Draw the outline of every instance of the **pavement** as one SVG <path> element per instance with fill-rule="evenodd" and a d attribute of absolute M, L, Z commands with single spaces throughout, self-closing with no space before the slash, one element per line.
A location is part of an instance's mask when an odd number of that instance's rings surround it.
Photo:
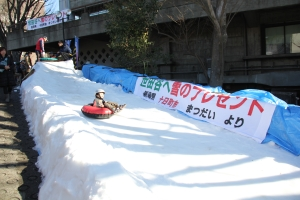
<path fill-rule="evenodd" d="M 7 104 L 1 87 L 0 89 L 0 200 L 25 200 L 38 199 L 39 186 L 42 178 L 41 174 L 35 164 L 37 161 L 38 153 L 32 148 L 36 145 L 33 139 L 29 134 L 29 128 L 27 120 L 26 122 L 26 117 L 22 109 L 22 105 L 20 101 L 20 93 L 18 89 L 13 90 L 12 95 L 12 100 Z"/>

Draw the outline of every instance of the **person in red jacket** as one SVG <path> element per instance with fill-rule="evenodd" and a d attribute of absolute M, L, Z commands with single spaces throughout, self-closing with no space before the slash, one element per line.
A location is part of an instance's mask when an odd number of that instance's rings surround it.
<path fill-rule="evenodd" d="M 44 57 L 45 54 L 44 43 L 48 41 L 47 36 L 42 36 L 44 37 L 39 38 L 37 42 L 36 43 L 36 47 L 35 52 L 36 50 L 37 61 L 35 62 L 40 61 L 41 56 L 42 57 Z"/>

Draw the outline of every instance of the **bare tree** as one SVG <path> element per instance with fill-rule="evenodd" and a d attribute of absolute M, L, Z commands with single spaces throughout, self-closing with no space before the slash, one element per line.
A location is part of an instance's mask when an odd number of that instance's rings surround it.
<path fill-rule="evenodd" d="M 224 50 L 226 46 L 228 36 L 227 35 L 227 29 L 235 14 L 241 4 L 241 0 L 230 0 L 230 9 L 227 8 L 229 0 L 186 0 L 185 3 L 193 3 L 200 6 L 200 10 L 202 9 L 207 15 L 207 17 L 197 18 L 188 18 L 185 16 L 192 16 L 196 13 L 192 13 L 188 6 L 184 11 L 184 6 L 178 7 L 174 3 L 173 7 L 175 10 L 166 15 L 173 22 L 160 25 L 156 24 L 155 28 L 157 29 L 159 34 L 167 36 L 171 42 L 178 44 L 184 47 L 187 54 L 195 57 L 199 64 L 202 72 L 209 85 L 214 87 L 218 86 L 222 86 L 224 73 Z M 208 57 L 211 58 L 211 66 L 207 66 L 205 61 Z M 207 43 L 210 45 L 209 49 L 202 49 L 207 47 Z M 211 37 L 207 37 L 207 32 L 210 32 Z M 209 73 L 207 68 L 211 68 Z"/>
<path fill-rule="evenodd" d="M 3 0 L 0 9 L 2 11 L 0 17 L 0 42 L 2 46 L 6 46 L 7 42 L 6 38 L 8 31 L 7 26 L 11 26 L 16 25 L 20 26 L 21 29 L 23 29 L 26 23 L 26 20 L 38 17 L 47 14 L 43 9 L 47 0 L 42 1 L 32 0 Z"/>
<path fill-rule="evenodd" d="M 185 9 L 179 8 L 175 5 L 173 5 L 176 10 L 173 14 L 169 14 L 165 15 L 173 22 L 168 23 L 158 24 L 154 24 L 153 28 L 157 30 L 159 34 L 168 37 L 170 42 L 177 45 L 182 47 L 184 55 L 189 55 L 194 57 L 197 61 L 201 70 L 200 70 L 204 75 L 208 83 L 209 79 L 207 67 L 205 60 L 208 57 L 207 52 L 211 53 L 210 52 L 210 48 L 211 38 L 207 37 L 207 32 L 212 31 L 211 27 L 211 23 L 209 22 L 207 18 L 196 18 L 188 19 L 185 17 L 193 12 L 189 9 Z"/>
<path fill-rule="evenodd" d="M 233 18 L 235 14 L 234 10 L 237 10 L 240 5 L 242 1 L 238 0 L 231 0 L 230 11 L 227 10 L 229 0 L 190 0 L 193 2 L 201 6 L 201 8 L 205 11 L 213 26 L 213 41 L 212 48 L 211 69 L 211 73 L 210 78 L 209 85 L 213 87 L 218 86 L 222 86 L 223 82 L 224 72 L 224 49 L 225 49 L 228 37 L 227 33 L 227 29 L 229 24 Z"/>

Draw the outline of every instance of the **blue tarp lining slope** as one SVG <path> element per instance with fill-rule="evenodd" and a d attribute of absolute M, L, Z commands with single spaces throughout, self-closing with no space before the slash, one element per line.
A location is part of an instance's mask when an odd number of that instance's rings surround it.
<path fill-rule="evenodd" d="M 128 93 L 129 92 L 134 92 L 136 82 L 138 77 L 142 77 L 146 75 L 131 72 L 125 69 L 111 68 L 112 67 L 102 66 L 93 64 L 89 64 L 83 66 L 82 70 L 84 77 L 90 80 L 98 83 L 113 84 L 117 86 L 121 85 L 124 92 Z M 153 78 L 159 78 L 157 77 L 150 77 Z"/>
<path fill-rule="evenodd" d="M 248 89 L 229 94 L 232 96 L 236 96 L 252 98 L 261 101 L 277 105 L 273 115 L 270 126 L 265 139 L 262 143 L 266 143 L 272 141 L 281 147 L 285 149 L 295 155 L 300 156 L 300 107 L 295 105 L 288 104 L 270 93 L 269 92 L 260 90 Z M 144 75 L 138 73 L 134 73 L 129 71 L 125 69 L 120 69 L 97 65 L 93 64 L 83 66 L 82 70 L 84 77 L 90 80 L 98 83 L 113 84 L 117 86 L 122 86 L 123 91 L 127 93 L 131 92 L 134 93 L 136 81 L 138 77 L 143 77 Z M 204 87 L 212 92 L 226 93 L 221 87 L 211 88 L 213 87 L 202 86 Z M 152 78 L 159 78 L 157 77 L 149 77 Z"/>
<path fill-rule="evenodd" d="M 274 112 L 270 126 L 268 130 L 267 135 L 263 143 L 268 143 L 266 142 L 272 141 L 274 142 L 283 148 L 297 156 L 300 155 L 300 107 L 295 105 L 288 105 L 288 107 L 276 106 L 275 112 Z"/>
<path fill-rule="evenodd" d="M 272 141 L 274 142 L 283 148 L 297 156 L 300 155 L 300 107 L 295 105 L 288 104 L 284 101 L 276 97 L 272 94 L 266 91 L 250 89 L 246 90 L 242 90 L 229 95 L 233 96 L 248 97 L 254 99 L 265 102 L 275 104 L 276 106 L 265 140 L 261 143 L 266 143 Z"/>

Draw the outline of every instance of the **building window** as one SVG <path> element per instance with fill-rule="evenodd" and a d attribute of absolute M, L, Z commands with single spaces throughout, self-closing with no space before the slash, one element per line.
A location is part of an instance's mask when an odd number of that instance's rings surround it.
<path fill-rule="evenodd" d="M 292 25 L 287 25 L 272 27 L 266 27 L 265 30 L 265 54 L 268 55 L 281 54 L 300 53 L 300 24 L 296 24 Z"/>

